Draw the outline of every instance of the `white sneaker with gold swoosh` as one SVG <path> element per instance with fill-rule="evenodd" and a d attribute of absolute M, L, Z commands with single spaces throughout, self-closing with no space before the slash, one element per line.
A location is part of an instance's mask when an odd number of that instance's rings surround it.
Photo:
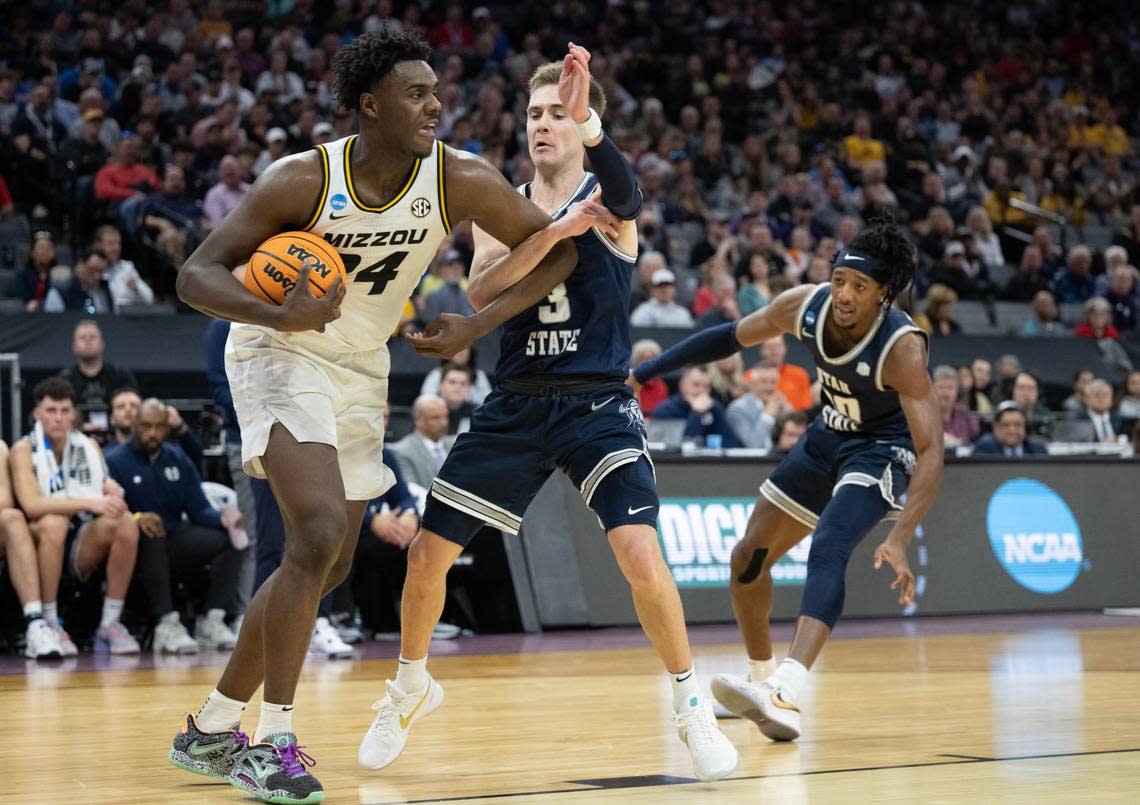
<path fill-rule="evenodd" d="M 423 689 L 409 693 L 402 692 L 391 680 L 386 681 L 388 694 L 372 705 L 377 714 L 361 742 L 358 751 L 358 762 L 362 767 L 378 770 L 390 765 L 400 754 L 405 746 L 411 725 L 416 721 L 428 715 L 440 706 L 444 698 L 443 689 L 430 675 L 427 684 Z"/>
<path fill-rule="evenodd" d="M 786 690 L 774 686 L 767 681 L 755 683 L 741 677 L 727 674 L 718 674 L 712 679 L 711 690 L 717 701 L 729 711 L 754 722 L 765 736 L 775 741 L 793 741 L 801 735 L 801 715 L 798 707 Z"/>

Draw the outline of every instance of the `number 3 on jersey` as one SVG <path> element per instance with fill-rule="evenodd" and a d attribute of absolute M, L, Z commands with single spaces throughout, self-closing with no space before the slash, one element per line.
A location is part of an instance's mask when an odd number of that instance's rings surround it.
<path fill-rule="evenodd" d="M 571 314 L 570 301 L 564 283 L 560 283 L 547 295 L 547 303 L 538 306 L 538 318 L 541 324 L 557 324 L 567 321 Z"/>
<path fill-rule="evenodd" d="M 353 282 L 372 282 L 372 288 L 368 291 L 368 295 L 377 295 L 383 293 L 389 282 L 396 278 L 399 267 L 408 255 L 408 251 L 395 251 L 386 256 L 381 260 L 365 267 L 358 273 L 354 273 L 359 266 L 362 259 L 360 255 L 350 254 L 342 254 L 347 273 Z"/>

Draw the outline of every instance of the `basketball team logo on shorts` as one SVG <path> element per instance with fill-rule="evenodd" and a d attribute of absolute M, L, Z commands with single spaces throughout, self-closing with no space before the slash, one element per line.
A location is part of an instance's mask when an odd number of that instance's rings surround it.
<path fill-rule="evenodd" d="M 628 426 L 634 429 L 645 430 L 645 425 L 644 420 L 638 403 L 636 399 L 630 399 L 623 403 L 619 408 L 621 412 L 626 414 L 629 420 Z"/>
<path fill-rule="evenodd" d="M 337 193 L 331 197 L 329 202 L 332 209 L 338 211 L 344 209 L 347 205 L 347 198 L 344 194 Z"/>
<path fill-rule="evenodd" d="M 413 215 L 419 218 L 426 217 L 431 211 L 431 204 L 426 198 L 420 197 L 411 202 L 410 208 Z"/>

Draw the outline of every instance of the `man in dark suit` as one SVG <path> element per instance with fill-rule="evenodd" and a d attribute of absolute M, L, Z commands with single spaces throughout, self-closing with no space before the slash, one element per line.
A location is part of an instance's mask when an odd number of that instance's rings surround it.
<path fill-rule="evenodd" d="M 1086 421 L 1092 423 L 1092 431 L 1089 440 L 1095 442 L 1116 442 L 1118 434 L 1125 433 L 1119 414 L 1112 410 L 1113 389 L 1109 383 L 1101 379 L 1094 379 L 1085 386 L 1085 410 L 1075 413 L 1072 418 L 1077 421 Z"/>
<path fill-rule="evenodd" d="M 1006 401 L 998 406 L 994 416 L 992 433 L 983 435 L 975 444 L 971 455 L 988 455 L 1012 457 L 1022 457 L 1026 455 L 1047 455 L 1046 446 L 1035 440 L 1026 438 L 1026 417 L 1019 405 L 1012 401 Z"/>
<path fill-rule="evenodd" d="M 451 445 L 452 438 L 447 435 L 449 410 L 446 401 L 435 395 L 422 395 L 415 400 L 412 410 L 414 431 L 391 446 L 406 479 L 426 490 L 438 472 Z"/>

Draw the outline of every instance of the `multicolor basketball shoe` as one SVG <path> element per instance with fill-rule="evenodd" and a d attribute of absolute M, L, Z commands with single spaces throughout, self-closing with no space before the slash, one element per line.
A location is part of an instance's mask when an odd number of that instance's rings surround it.
<path fill-rule="evenodd" d="M 317 762 L 298 746 L 296 736 L 291 732 L 282 732 L 267 736 L 261 743 L 247 744 L 237 757 L 228 778 L 231 785 L 243 790 L 264 802 L 286 805 L 308 805 L 323 801 L 324 794 L 322 785 L 307 770 Z"/>
<path fill-rule="evenodd" d="M 233 768 L 237 756 L 248 743 L 248 737 L 240 731 L 233 730 L 211 733 L 200 730 L 193 715 L 187 715 L 185 727 L 175 736 L 168 758 L 173 765 L 184 770 L 211 777 L 224 779 L 228 777 Z"/>

